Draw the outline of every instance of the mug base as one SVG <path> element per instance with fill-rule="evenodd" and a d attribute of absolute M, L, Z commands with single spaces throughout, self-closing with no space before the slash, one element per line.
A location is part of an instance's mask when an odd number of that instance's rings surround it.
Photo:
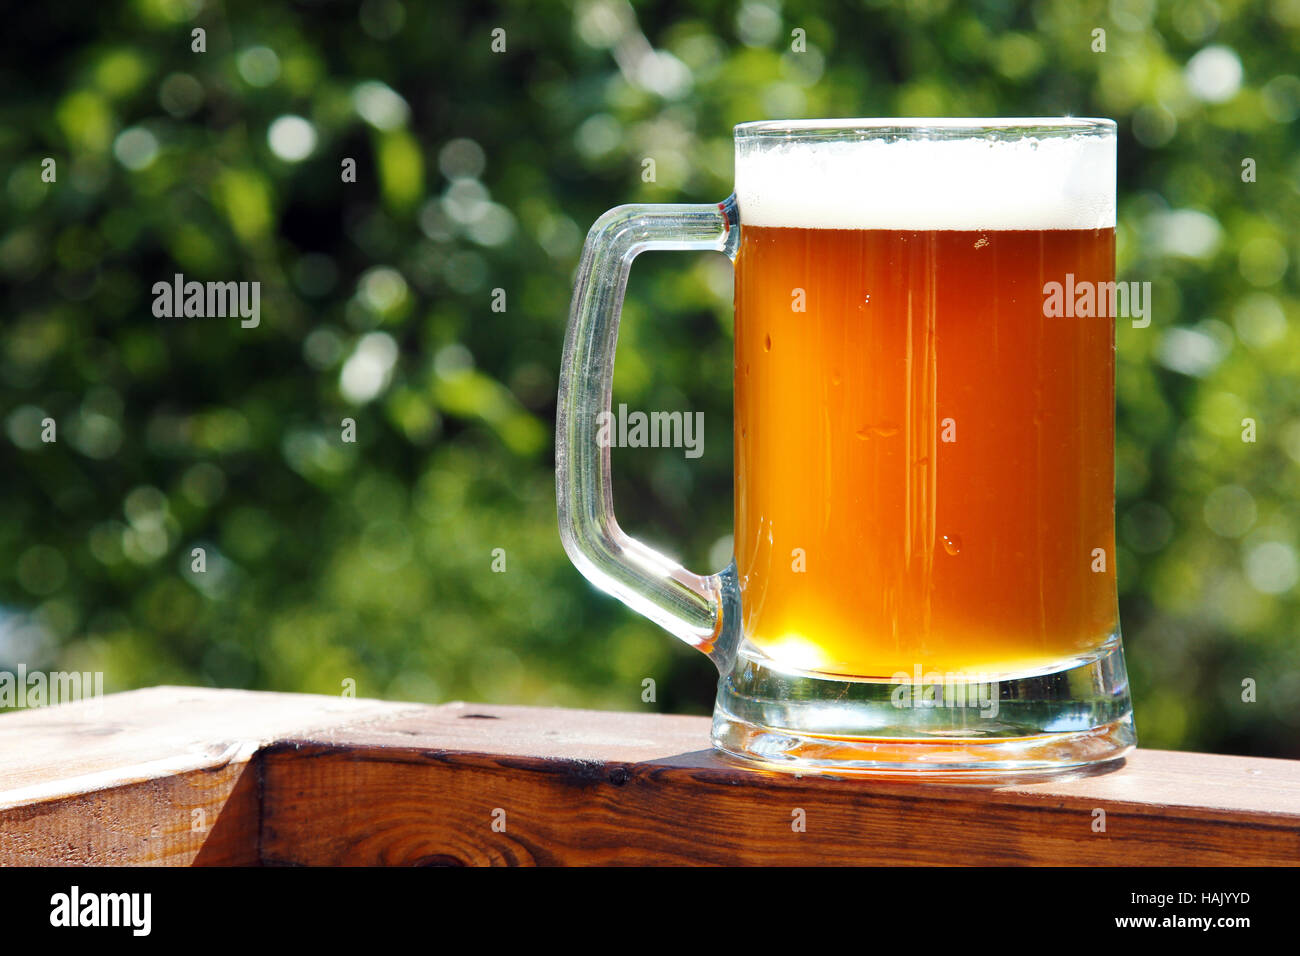
<path fill-rule="evenodd" d="M 1137 744 L 1120 635 L 1114 633 L 1095 654 L 1045 673 L 977 682 L 926 675 L 906 683 L 835 678 L 779 670 L 768 660 L 744 646 L 720 681 L 712 732 L 713 745 L 724 753 L 771 768 L 802 773 L 979 775 L 1032 773 L 1071 770 L 1121 758 Z"/>

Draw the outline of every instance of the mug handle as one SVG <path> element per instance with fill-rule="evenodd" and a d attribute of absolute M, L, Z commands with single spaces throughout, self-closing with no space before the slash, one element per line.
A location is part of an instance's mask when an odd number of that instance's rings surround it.
<path fill-rule="evenodd" d="M 556 487 L 560 536 L 569 558 L 588 580 L 713 659 L 724 674 L 730 666 L 740 632 L 739 593 L 734 564 L 718 574 L 700 576 L 623 532 L 614 516 L 609 446 L 598 441 L 600 418 L 609 419 L 617 332 L 632 259 L 645 250 L 714 250 L 724 252 L 734 261 L 739 239 L 739 214 L 734 195 L 720 204 L 622 205 L 599 217 L 587 236 L 576 277 L 559 384 L 556 429 Z"/>

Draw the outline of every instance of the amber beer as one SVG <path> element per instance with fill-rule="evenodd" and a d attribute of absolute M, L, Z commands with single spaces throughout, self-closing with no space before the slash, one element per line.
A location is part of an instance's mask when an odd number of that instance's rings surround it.
<path fill-rule="evenodd" d="M 1054 771 L 1119 759 L 1137 743 L 1117 610 L 1113 491 L 1114 315 L 1097 315 L 1095 306 L 1123 307 L 1114 280 L 1116 125 L 1106 118 L 878 118 L 762 121 L 736 126 L 735 193 L 716 204 L 626 205 L 609 210 L 592 226 L 579 264 L 564 351 L 556 418 L 557 513 L 564 549 L 588 580 L 710 657 L 720 672 L 710 740 L 722 753 L 795 772 L 950 774 Z M 610 413 L 619 316 L 632 258 L 647 250 L 716 250 L 735 263 L 735 560 L 714 574 L 698 574 L 622 530 L 614 514 L 609 447 L 599 436 Z"/>
<path fill-rule="evenodd" d="M 1113 515 L 1113 319 L 1045 317 L 1044 285 L 1072 274 L 1077 282 L 1114 280 L 1114 228 L 1073 228 L 1067 205 L 1060 228 L 1042 228 L 1042 208 L 1025 217 L 1035 228 L 1016 228 L 1014 215 L 1001 214 L 995 228 L 975 228 L 968 211 L 943 228 L 941 209 L 918 214 L 921 228 L 873 228 L 869 209 L 856 229 L 840 209 L 821 227 L 816 202 L 749 218 L 740 188 L 742 227 L 735 286 L 735 542 L 745 638 L 780 669 L 886 680 L 901 673 L 1012 674 L 1047 672 L 1098 647 L 1117 632 Z"/>

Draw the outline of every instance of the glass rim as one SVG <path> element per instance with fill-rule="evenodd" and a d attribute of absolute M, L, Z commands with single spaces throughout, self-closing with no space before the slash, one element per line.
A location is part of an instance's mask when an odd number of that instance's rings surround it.
<path fill-rule="evenodd" d="M 1117 130 L 1116 121 L 1107 118 L 1062 116 L 1055 117 L 911 117 L 774 120 L 744 122 L 733 127 L 736 139 L 761 138 L 793 139 L 849 136 L 873 138 L 880 137 L 944 138 L 952 136 L 1038 136 L 1113 135 Z"/>

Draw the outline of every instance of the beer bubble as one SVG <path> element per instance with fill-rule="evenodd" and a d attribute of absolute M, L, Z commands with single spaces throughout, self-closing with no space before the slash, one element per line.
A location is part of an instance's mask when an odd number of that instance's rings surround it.
<path fill-rule="evenodd" d="M 899 430 L 898 426 L 891 423 L 883 423 L 879 424 L 867 424 L 858 429 L 855 434 L 861 439 L 865 440 L 876 437 L 891 437 L 897 434 Z"/>
<path fill-rule="evenodd" d="M 961 552 L 961 541 L 960 536 L 954 535 L 943 535 L 942 539 L 945 552 L 951 556 L 955 556 Z"/>

